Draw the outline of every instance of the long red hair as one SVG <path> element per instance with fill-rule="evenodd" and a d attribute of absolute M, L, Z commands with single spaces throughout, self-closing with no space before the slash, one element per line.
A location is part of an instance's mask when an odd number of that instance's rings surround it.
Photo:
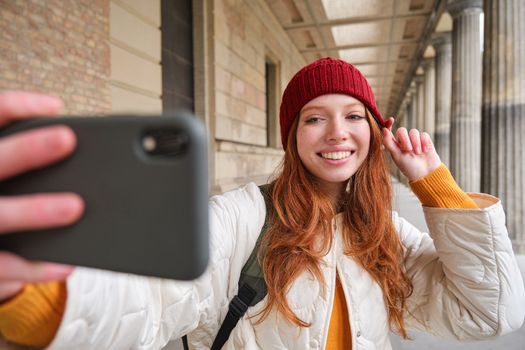
<path fill-rule="evenodd" d="M 271 184 L 272 199 L 275 211 L 263 243 L 264 249 L 260 255 L 264 277 L 268 286 L 267 303 L 260 314 L 260 320 L 264 319 L 273 308 L 282 313 L 288 320 L 301 327 L 310 326 L 307 322 L 298 318 L 287 303 L 286 295 L 293 281 L 302 273 L 307 271 L 317 278 L 323 287 L 325 283 L 321 269 L 322 259 L 328 252 L 332 244 L 333 234 L 331 222 L 338 210 L 343 212 L 344 222 L 343 237 L 345 254 L 354 258 L 368 271 L 382 289 L 391 327 L 406 337 L 403 316 L 406 310 L 406 300 L 412 291 L 412 285 L 403 268 L 403 248 L 392 221 L 392 193 L 389 174 L 382 146 L 382 134 L 367 110 L 367 120 L 371 129 L 371 136 L 369 154 L 359 169 L 349 180 L 339 208 L 334 208 L 328 195 L 320 191 L 315 179 L 302 164 L 297 151 L 296 136 L 298 117 L 294 121 L 288 137 L 287 149 L 279 173 Z"/>

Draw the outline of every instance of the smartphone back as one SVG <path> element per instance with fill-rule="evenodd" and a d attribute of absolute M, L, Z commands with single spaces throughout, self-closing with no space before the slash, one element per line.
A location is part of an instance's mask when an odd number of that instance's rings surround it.
<path fill-rule="evenodd" d="M 77 137 L 77 147 L 73 155 L 62 162 L 0 182 L 0 196 L 52 192 L 75 192 L 85 200 L 85 212 L 82 218 L 72 226 L 55 229 L 0 235 L 0 250 L 9 250 L 32 260 L 50 261 L 172 279 L 189 280 L 198 277 L 206 268 L 209 254 L 208 239 L 208 190 L 207 151 L 205 131 L 200 121 L 189 114 L 177 113 L 169 116 L 132 116 L 86 117 L 37 119 L 16 124 L 2 131 L 2 135 L 46 125 L 61 124 L 71 126 Z"/>

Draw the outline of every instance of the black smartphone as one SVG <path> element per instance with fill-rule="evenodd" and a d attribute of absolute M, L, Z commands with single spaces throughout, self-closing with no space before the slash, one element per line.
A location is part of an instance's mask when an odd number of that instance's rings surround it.
<path fill-rule="evenodd" d="M 171 279 L 190 280 L 199 277 L 206 268 L 209 256 L 207 142 L 204 125 L 188 112 L 175 112 L 170 115 L 156 116 L 123 116 L 50 118 L 34 119 L 14 124 L 0 130 L 0 137 L 38 127 L 60 124 L 70 126 L 77 136 L 77 147 L 73 155 L 61 162 L 0 182 L 0 196 L 6 196 L 50 192 L 75 192 L 85 200 L 85 214 L 76 224 L 61 228 L 0 235 L 0 250 L 8 250 L 32 260 L 49 261 Z"/>

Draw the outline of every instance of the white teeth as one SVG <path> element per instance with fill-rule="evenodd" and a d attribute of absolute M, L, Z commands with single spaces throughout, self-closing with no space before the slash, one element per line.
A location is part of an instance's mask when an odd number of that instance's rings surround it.
<path fill-rule="evenodd" d="M 321 153 L 321 155 L 323 158 L 335 160 L 343 159 L 348 157 L 354 152 L 347 151 L 343 151 L 345 152 L 337 152 Z"/>

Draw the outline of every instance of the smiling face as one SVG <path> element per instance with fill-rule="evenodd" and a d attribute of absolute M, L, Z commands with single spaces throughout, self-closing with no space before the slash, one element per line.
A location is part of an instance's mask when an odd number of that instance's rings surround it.
<path fill-rule="evenodd" d="M 369 152 L 371 133 L 364 105 L 358 100 L 348 95 L 336 94 L 329 94 L 320 96 L 308 102 L 300 111 L 297 129 L 297 148 L 300 159 L 309 172 L 317 178 L 321 185 L 331 191 L 339 192 L 349 178 L 355 174 L 366 158 Z"/>

